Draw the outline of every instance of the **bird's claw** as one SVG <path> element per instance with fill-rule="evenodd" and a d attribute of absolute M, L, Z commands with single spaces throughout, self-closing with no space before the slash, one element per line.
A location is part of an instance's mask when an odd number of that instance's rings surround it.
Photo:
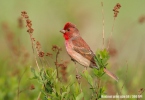
<path fill-rule="evenodd" d="M 85 67 L 83 71 L 83 74 L 87 69 L 87 67 Z"/>
<path fill-rule="evenodd" d="M 76 77 L 76 79 L 81 79 L 81 76 L 77 74 Z"/>

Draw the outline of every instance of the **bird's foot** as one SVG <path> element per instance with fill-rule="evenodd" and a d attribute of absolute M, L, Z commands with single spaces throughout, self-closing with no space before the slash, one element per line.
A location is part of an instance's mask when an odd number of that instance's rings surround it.
<path fill-rule="evenodd" d="M 76 78 L 77 80 L 81 79 L 81 75 L 77 74 L 76 73 Z"/>
<path fill-rule="evenodd" d="M 87 67 L 85 67 L 83 71 L 83 74 L 86 70 L 87 72 Z"/>

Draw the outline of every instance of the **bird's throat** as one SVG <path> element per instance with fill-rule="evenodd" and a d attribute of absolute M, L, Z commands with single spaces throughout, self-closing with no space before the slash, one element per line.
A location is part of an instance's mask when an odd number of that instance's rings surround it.
<path fill-rule="evenodd" d="M 63 35 L 66 41 L 67 39 L 68 41 L 69 37 L 66 33 Z"/>

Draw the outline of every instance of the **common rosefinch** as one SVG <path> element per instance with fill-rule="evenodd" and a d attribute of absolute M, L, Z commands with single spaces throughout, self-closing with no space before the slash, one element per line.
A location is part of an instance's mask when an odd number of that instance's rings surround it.
<path fill-rule="evenodd" d="M 67 51 L 72 60 L 77 62 L 86 67 L 97 68 L 98 70 L 98 67 L 96 63 L 94 58 L 95 56 L 95 55 L 88 45 L 82 38 L 80 35 L 79 31 L 74 24 L 73 24 L 69 22 L 67 23 L 66 23 L 63 29 L 64 30 L 59 31 L 64 34 L 63 35 L 63 36 L 65 40 L 65 44 L 66 48 Z M 117 81 L 118 81 L 118 78 L 112 73 L 105 68 L 104 67 L 104 72 L 111 77 Z"/>

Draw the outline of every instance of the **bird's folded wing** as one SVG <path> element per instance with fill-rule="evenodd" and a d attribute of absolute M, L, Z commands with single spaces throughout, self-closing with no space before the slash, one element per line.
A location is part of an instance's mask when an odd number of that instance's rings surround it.
<path fill-rule="evenodd" d="M 94 56 L 95 56 L 91 49 L 90 48 L 87 44 L 81 37 L 77 37 L 77 38 L 72 40 L 73 49 L 84 57 L 89 60 L 93 63 L 95 63 Z"/>

